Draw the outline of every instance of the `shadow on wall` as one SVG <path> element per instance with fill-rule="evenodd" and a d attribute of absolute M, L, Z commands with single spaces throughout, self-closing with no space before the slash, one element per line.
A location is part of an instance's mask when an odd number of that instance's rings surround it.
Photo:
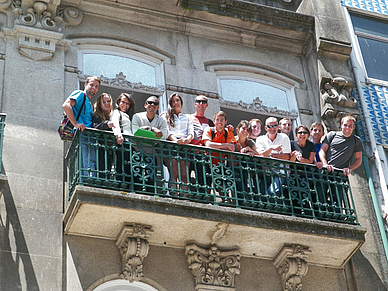
<path fill-rule="evenodd" d="M 4 213 L 5 218 L 0 215 L 0 262 L 1 266 L 0 271 L 0 290 L 24 290 L 35 291 L 40 290 L 38 284 L 27 245 L 16 208 L 8 182 L 4 186 L 3 197 L 5 205 Z M 21 277 L 19 272 L 23 272 L 22 276 L 25 281 L 26 286 L 22 286 Z M 11 247 L 11 238 L 12 234 L 14 237 L 14 243 L 16 245 Z M 12 247 L 16 247 L 16 249 L 12 249 Z"/>
<path fill-rule="evenodd" d="M 362 254 L 359 249 L 352 258 L 351 260 L 353 267 L 353 275 L 357 286 L 357 290 L 363 290 L 384 291 L 388 291 L 381 279 L 368 259 Z"/>

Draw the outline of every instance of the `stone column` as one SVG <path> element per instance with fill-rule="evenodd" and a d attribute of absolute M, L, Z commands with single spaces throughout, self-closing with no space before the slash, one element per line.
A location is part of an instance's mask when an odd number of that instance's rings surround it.
<path fill-rule="evenodd" d="M 185 252 L 189 266 L 194 276 L 196 285 L 195 289 L 199 291 L 217 290 L 218 291 L 235 291 L 234 284 L 234 279 L 235 275 L 240 273 L 240 260 L 241 254 L 238 250 L 221 251 L 214 245 L 206 249 L 198 246 L 194 244 L 186 245 L 186 250 Z"/>
<path fill-rule="evenodd" d="M 130 282 L 141 281 L 143 277 L 143 268 L 142 264 L 144 259 L 148 254 L 149 248 L 149 244 L 147 240 L 152 232 L 151 227 L 152 226 L 134 223 L 125 223 L 122 228 L 119 234 L 117 239 L 116 244 L 120 251 L 122 258 L 122 272 L 120 277 Z"/>
<path fill-rule="evenodd" d="M 308 256 L 311 251 L 306 247 L 298 245 L 285 245 L 274 260 L 274 264 L 278 272 L 282 279 L 283 289 L 285 291 L 302 291 L 302 277 L 306 275 L 308 270 L 308 265 L 305 260 Z"/>

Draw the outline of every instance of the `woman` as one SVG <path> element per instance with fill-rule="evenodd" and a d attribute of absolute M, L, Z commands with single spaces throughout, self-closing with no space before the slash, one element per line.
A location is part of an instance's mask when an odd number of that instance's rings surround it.
<path fill-rule="evenodd" d="M 92 119 L 92 127 L 100 130 L 104 130 L 111 131 L 114 126 L 113 122 L 109 120 L 112 110 L 112 100 L 111 95 L 106 93 L 102 93 L 97 99 L 94 105 L 94 111 Z M 109 149 L 108 139 L 103 137 L 109 137 L 106 135 L 102 135 L 103 138 L 98 139 L 100 144 L 104 145 L 104 147 L 100 147 L 98 151 L 98 167 L 97 171 L 100 173 L 99 177 L 105 179 L 105 173 L 109 173 L 111 169 L 112 163 L 112 153 Z"/>
<path fill-rule="evenodd" d="M 249 176 L 248 171 L 241 169 L 247 164 L 244 162 L 240 162 L 240 170 L 235 171 L 236 179 L 236 185 L 238 192 L 238 198 L 247 200 L 251 200 L 251 197 L 244 195 L 248 192 L 258 193 L 259 186 L 260 180 L 259 173 L 252 171 Z M 257 156 L 259 155 L 256 149 L 255 142 L 251 139 L 249 137 L 252 132 L 252 129 L 249 122 L 246 120 L 241 120 L 236 128 L 237 135 L 235 138 L 237 142 L 235 145 L 235 152 L 238 152 L 250 155 L 251 156 Z"/>
<path fill-rule="evenodd" d="M 125 93 L 121 93 L 116 102 L 116 108 L 113 112 L 111 119 L 114 125 L 113 130 L 118 146 L 116 153 L 116 171 L 120 180 L 129 182 L 131 173 L 129 145 L 124 143 L 123 149 L 120 149 L 123 143 L 124 139 L 123 135 L 132 135 L 131 123 L 131 119 L 134 113 L 135 107 L 135 103 L 131 94 Z M 125 176 L 125 179 L 122 178 Z"/>
<path fill-rule="evenodd" d="M 251 156 L 259 155 L 257 151 L 256 152 L 256 147 L 255 143 L 252 139 L 248 139 L 252 131 L 252 129 L 249 124 L 250 123 L 246 120 L 241 120 L 237 126 L 236 131 L 238 135 L 235 138 L 237 142 L 235 146 L 235 151 L 243 153 L 248 154 Z"/>
<path fill-rule="evenodd" d="M 300 163 L 313 164 L 315 160 L 315 155 L 316 151 L 315 146 L 312 142 L 309 141 L 309 131 L 307 127 L 303 125 L 296 127 L 295 132 L 297 141 L 291 141 L 291 154 L 290 161 L 295 161 Z"/>
<path fill-rule="evenodd" d="M 295 135 L 297 139 L 296 141 L 291 141 L 291 155 L 290 160 L 298 163 L 309 164 L 314 164 L 315 158 L 316 149 L 314 143 L 308 140 L 309 138 L 309 130 L 306 126 L 302 125 L 295 128 Z M 299 187 L 305 187 L 307 191 L 302 192 L 305 194 L 290 193 L 290 197 L 293 205 L 298 207 L 294 209 L 294 213 L 298 213 L 300 212 L 308 215 L 312 215 L 311 208 L 312 208 L 311 201 L 315 201 L 315 199 L 313 200 L 310 194 L 310 186 L 306 178 L 305 172 L 303 166 L 296 166 L 294 171 L 290 172 L 298 182 Z"/>
<path fill-rule="evenodd" d="M 161 116 L 166 119 L 168 126 L 168 140 L 175 142 L 180 145 L 184 144 L 186 145 L 190 143 L 194 136 L 194 130 L 192 118 L 190 115 L 182 113 L 183 101 L 181 97 L 178 93 L 174 93 L 170 95 L 168 102 L 168 111 Z M 187 174 L 190 164 L 184 161 L 180 161 L 180 176 L 178 170 L 178 164 L 177 160 L 173 159 L 171 161 L 171 166 L 172 178 L 173 182 L 177 182 L 181 181 L 186 185 L 181 188 L 184 190 L 188 190 L 187 183 Z M 165 164 L 169 166 L 170 164 L 170 160 L 165 160 Z M 178 189 L 177 184 L 174 183 L 174 188 Z"/>

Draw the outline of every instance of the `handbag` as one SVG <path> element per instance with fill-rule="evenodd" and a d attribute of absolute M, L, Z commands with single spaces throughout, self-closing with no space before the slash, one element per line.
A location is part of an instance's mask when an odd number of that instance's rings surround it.
<path fill-rule="evenodd" d="M 59 137 L 60 135 L 61 140 L 67 142 L 71 142 L 73 139 L 77 129 L 74 126 L 69 119 L 65 113 L 64 113 L 62 118 L 61 123 L 58 129 Z M 76 121 L 77 123 L 83 108 L 86 100 L 86 96 L 84 94 L 84 99 L 79 112 L 77 116 Z"/>

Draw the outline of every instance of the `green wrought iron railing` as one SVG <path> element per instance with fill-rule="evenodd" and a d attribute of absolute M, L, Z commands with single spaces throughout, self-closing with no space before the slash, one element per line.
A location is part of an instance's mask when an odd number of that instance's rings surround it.
<path fill-rule="evenodd" d="M 348 179 L 340 171 L 330 172 L 323 169 L 319 170 L 313 165 L 302 164 L 270 158 L 252 157 L 243 154 L 187 145 L 179 145 L 175 143 L 132 136 L 128 136 L 122 146 L 118 146 L 112 133 L 87 128 L 83 133 L 77 132 L 67 155 L 70 199 L 77 185 L 82 185 L 171 198 L 258 211 L 262 211 L 315 219 L 351 224 L 358 224 L 354 203 Z"/>
<path fill-rule="evenodd" d="M 6 114 L 4 113 L 0 113 L 0 162 L 2 162 L 2 158 L 3 144 L 3 140 L 5 124 Z M 1 166 L 0 167 L 0 174 L 3 174 L 3 170 Z"/>

